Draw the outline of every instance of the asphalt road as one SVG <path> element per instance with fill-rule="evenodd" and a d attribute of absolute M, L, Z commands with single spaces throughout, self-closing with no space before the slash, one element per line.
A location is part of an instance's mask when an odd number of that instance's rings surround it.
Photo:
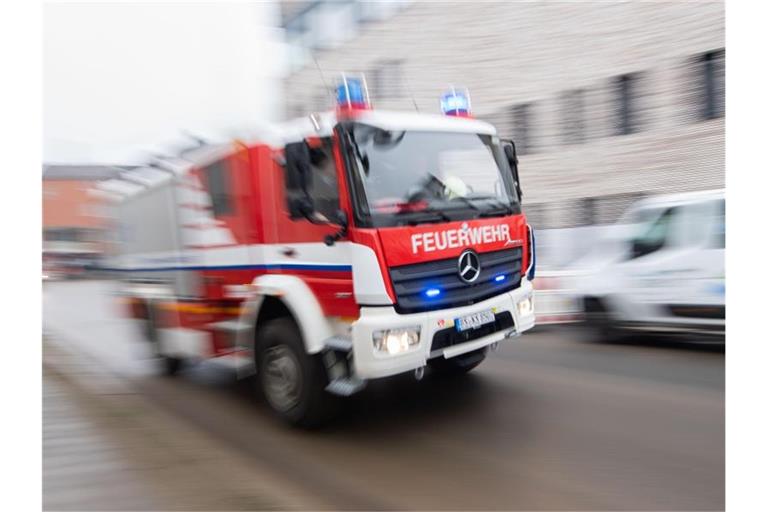
<path fill-rule="evenodd" d="M 659 339 L 618 345 L 593 343 L 574 327 L 543 328 L 504 345 L 471 374 L 454 380 L 401 377 L 371 383 L 365 391 L 349 400 L 337 421 L 319 432 L 292 430 L 274 421 L 250 381 L 237 380 L 233 371 L 208 362 L 171 379 L 156 376 L 141 344 L 116 314 L 108 283 L 82 283 L 46 283 L 44 289 L 44 328 L 131 380 L 149 398 L 245 455 L 268 465 L 279 477 L 290 479 L 318 498 L 318 508 L 361 509 L 432 509 L 707 510 L 724 508 L 725 460 L 725 360 L 723 350 L 674 344 Z"/>

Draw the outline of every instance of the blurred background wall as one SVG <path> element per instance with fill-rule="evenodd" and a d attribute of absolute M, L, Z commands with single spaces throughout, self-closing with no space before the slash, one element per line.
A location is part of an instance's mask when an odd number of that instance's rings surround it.
<path fill-rule="evenodd" d="M 724 188 L 724 6 L 722 2 L 418 2 L 282 2 L 281 17 L 289 47 L 290 71 L 285 80 L 286 118 L 331 107 L 328 88 L 339 72 L 365 72 L 375 108 L 419 110 L 437 113 L 439 94 L 451 84 L 469 87 L 475 116 L 494 123 L 504 137 L 514 138 L 519 150 L 525 210 L 534 227 L 547 230 L 539 239 L 549 266 L 563 266 L 588 250 L 596 227 L 614 222 L 631 202 L 647 194 Z"/>
<path fill-rule="evenodd" d="M 469 87 L 476 117 L 495 123 L 502 136 L 515 139 L 520 153 L 525 212 L 538 231 L 540 262 L 544 267 L 565 267 L 585 254 L 631 202 L 646 195 L 724 187 L 724 121 L 725 55 L 723 2 L 452 2 L 319 0 L 311 1 L 242 3 L 50 4 L 45 6 L 44 74 L 44 159 L 47 164 L 126 166 L 144 161 L 152 154 L 169 152 L 185 132 L 204 137 L 234 132 L 266 122 L 298 116 L 333 107 L 330 88 L 340 72 L 365 72 L 375 108 L 438 112 L 438 95 L 451 85 Z M 60 196 L 48 194 L 45 204 Z"/>

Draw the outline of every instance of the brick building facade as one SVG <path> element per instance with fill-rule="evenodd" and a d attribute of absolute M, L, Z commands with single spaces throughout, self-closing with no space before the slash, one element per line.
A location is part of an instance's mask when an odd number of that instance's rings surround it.
<path fill-rule="evenodd" d="M 392 4 L 385 14 L 369 15 L 363 2 L 308 2 L 285 11 L 284 24 L 293 50 L 293 71 L 285 80 L 286 118 L 329 108 L 332 100 L 326 87 L 341 72 L 365 72 L 375 108 L 414 110 L 414 102 L 421 111 L 438 112 L 438 95 L 452 83 L 470 89 L 475 117 L 495 123 L 501 135 L 514 138 L 519 147 L 527 214 L 539 228 L 564 227 L 613 222 L 630 201 L 643 194 L 724 188 L 724 103 L 725 75 L 724 6 L 722 2 L 456 2 L 412 2 Z M 342 30 L 329 39 L 322 37 L 335 22 Z M 314 34 L 312 20 L 322 20 L 327 29 Z"/>
<path fill-rule="evenodd" d="M 43 165 L 42 187 L 42 222 L 43 252 L 53 254 L 99 254 L 103 252 L 109 237 L 109 227 L 103 211 L 103 203 L 90 192 L 96 182 L 117 176 L 121 168 L 110 166 L 86 165 Z"/>

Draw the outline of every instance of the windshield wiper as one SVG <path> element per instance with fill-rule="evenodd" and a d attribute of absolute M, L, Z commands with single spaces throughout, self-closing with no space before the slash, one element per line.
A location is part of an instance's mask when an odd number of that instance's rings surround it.
<path fill-rule="evenodd" d="M 423 223 L 436 222 L 449 222 L 452 220 L 448 215 L 441 211 L 430 207 L 417 211 L 402 211 L 395 215 L 400 216 L 407 215 L 407 218 L 402 218 L 405 224 L 411 225 L 415 225 Z"/>
<path fill-rule="evenodd" d="M 458 196 L 450 198 L 450 200 L 458 199 L 459 200 L 468 206 L 472 209 L 476 211 L 481 211 L 481 208 L 470 199 L 466 197 L 462 196 Z"/>
<path fill-rule="evenodd" d="M 367 177 L 370 170 L 370 163 L 367 154 L 363 155 L 355 138 L 354 133 L 350 132 L 348 135 L 348 139 L 351 143 L 353 151 L 353 156 L 357 157 L 361 164 L 364 172 Z"/>

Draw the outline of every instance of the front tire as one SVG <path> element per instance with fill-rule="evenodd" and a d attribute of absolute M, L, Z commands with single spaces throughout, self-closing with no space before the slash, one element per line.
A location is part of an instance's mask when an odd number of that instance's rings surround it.
<path fill-rule="evenodd" d="M 481 364 L 485 360 L 488 348 L 486 347 L 448 359 L 441 356 L 427 362 L 431 370 L 438 375 L 453 376 L 466 374 Z"/>
<path fill-rule="evenodd" d="M 258 331 L 256 355 L 259 381 L 263 395 L 273 412 L 282 420 L 292 425 L 303 427 L 316 427 L 329 420 L 335 410 L 335 398 L 325 391 L 328 380 L 320 356 L 307 354 L 298 328 L 293 320 L 288 318 L 278 318 L 268 322 Z"/>

